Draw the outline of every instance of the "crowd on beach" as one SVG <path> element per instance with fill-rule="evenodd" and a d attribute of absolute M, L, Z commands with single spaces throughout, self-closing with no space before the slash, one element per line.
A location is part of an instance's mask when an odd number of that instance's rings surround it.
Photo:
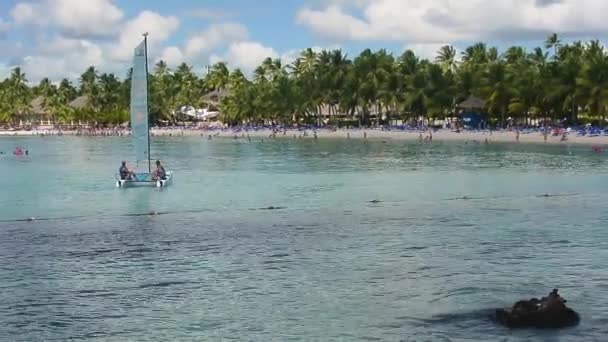
<path fill-rule="evenodd" d="M 355 128 L 319 127 L 312 125 L 286 126 L 276 125 L 253 125 L 231 126 L 216 125 L 211 127 L 205 126 L 180 126 L 152 127 L 149 135 L 166 137 L 185 136 L 200 136 L 211 140 L 215 137 L 242 138 L 250 139 L 254 137 L 260 138 L 276 138 L 284 137 L 297 139 L 306 138 L 343 138 L 348 139 L 355 138 L 372 139 L 379 138 L 383 139 L 433 141 L 433 134 L 437 140 L 485 142 L 543 142 L 560 143 L 567 142 L 608 144 L 608 128 L 602 129 L 588 125 L 579 127 L 511 127 L 504 129 L 477 129 L 445 128 L 407 125 L 381 126 L 366 128 Z M 115 137 L 130 136 L 130 131 L 127 127 L 118 126 L 114 127 L 94 127 L 69 129 L 43 128 L 0 130 L 0 135 L 13 135 L 58 136 L 67 135 L 89 137 Z"/>

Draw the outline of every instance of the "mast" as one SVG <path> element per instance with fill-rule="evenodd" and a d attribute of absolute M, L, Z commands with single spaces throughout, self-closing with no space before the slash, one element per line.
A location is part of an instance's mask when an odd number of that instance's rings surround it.
<path fill-rule="evenodd" d="M 148 69 L 147 46 L 147 40 L 148 32 L 143 33 L 144 39 L 144 54 L 145 62 L 146 96 L 146 116 L 147 124 L 148 132 L 147 130 L 148 137 L 147 142 L 148 140 L 148 152 L 147 154 L 148 158 L 148 169 L 151 174 L 151 168 L 150 145 L 150 129 L 149 124 L 150 126 L 149 113 L 149 98 Z"/>

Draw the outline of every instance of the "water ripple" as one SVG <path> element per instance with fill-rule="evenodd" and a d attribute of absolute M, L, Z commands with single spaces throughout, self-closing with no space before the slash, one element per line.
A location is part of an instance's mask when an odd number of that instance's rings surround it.
<path fill-rule="evenodd" d="M 0 340 L 37 341 L 86 340 L 90 341 L 293 340 L 470 341 L 601 341 L 608 335 L 606 312 L 608 308 L 608 254 L 606 161 L 575 147 L 525 147 L 356 142 L 268 142 L 252 144 L 221 140 L 210 142 L 193 139 L 154 139 L 154 149 L 179 173 L 173 186 L 166 189 L 114 189 L 108 182 L 109 169 L 129 148 L 129 139 L 86 140 L 68 138 L 63 140 L 25 140 L 38 157 L 29 163 L 0 163 L 0 173 L 20 175 L 9 184 L 0 179 L 0 186 L 8 195 L 0 198 Z M 489 320 L 492 311 L 522 298 L 543 296 L 555 286 L 582 315 L 582 326 L 558 332 L 508 331 Z M 44 187 L 33 186 L 31 179 L 51 174 Z"/>

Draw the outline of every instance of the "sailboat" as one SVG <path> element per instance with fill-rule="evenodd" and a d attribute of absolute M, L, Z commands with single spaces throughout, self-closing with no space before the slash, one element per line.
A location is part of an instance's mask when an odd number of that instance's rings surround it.
<path fill-rule="evenodd" d="M 130 112 L 131 132 L 135 153 L 137 168 L 143 163 L 147 163 L 147 172 L 142 172 L 134 171 L 131 177 L 122 180 L 119 174 L 115 175 L 116 181 L 116 186 L 120 188 L 130 186 L 147 186 L 164 187 L 172 180 L 173 172 L 167 169 L 165 179 L 153 179 L 150 151 L 149 116 L 148 103 L 148 72 L 147 49 L 147 34 L 145 32 L 143 41 L 135 48 L 131 81 L 130 106 Z"/>

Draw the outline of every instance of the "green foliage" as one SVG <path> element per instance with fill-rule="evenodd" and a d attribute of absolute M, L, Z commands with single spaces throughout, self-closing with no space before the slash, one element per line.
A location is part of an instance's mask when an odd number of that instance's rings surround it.
<path fill-rule="evenodd" d="M 573 122 L 584 120 L 604 123 L 608 104 L 608 56 L 599 41 L 564 43 L 554 34 L 547 38 L 544 46 L 528 51 L 522 47 L 512 46 L 502 53 L 484 43 L 476 43 L 459 53 L 451 46 L 442 47 L 433 61 L 420 58 L 409 50 L 396 57 L 384 50 L 374 51 L 367 49 L 351 59 L 341 50 L 321 51 L 306 49 L 288 66 L 278 59 L 267 58 L 255 70 L 250 80 L 238 69 L 231 71 L 228 65 L 221 62 L 207 68 L 207 74 L 201 77 L 194 72 L 200 68 L 183 63 L 172 71 L 163 60 L 153 66 L 150 77 L 150 110 L 153 121 L 177 121 L 175 113 L 182 106 L 219 108 L 222 120 L 230 124 L 253 123 L 329 123 L 337 125 L 367 125 L 394 119 L 442 118 L 454 115 L 455 105 L 471 95 L 483 98 L 491 121 L 503 126 L 509 116 L 523 123 L 531 119 L 568 118 Z M 65 79 L 54 85 L 48 78 L 29 88 L 25 74 L 17 67 L 10 76 L 0 83 L 0 123 L 16 123 L 31 114 L 31 101 L 38 96 L 44 97 L 44 109 L 59 123 L 84 122 L 107 124 L 120 124 L 129 120 L 130 70 L 123 81 L 112 74 L 101 74 L 93 67 L 89 67 L 80 77 L 76 86 Z M 74 108 L 69 104 L 79 96 L 86 96 L 86 104 Z M 221 95 L 213 100 L 205 95 L 211 92 Z"/>

